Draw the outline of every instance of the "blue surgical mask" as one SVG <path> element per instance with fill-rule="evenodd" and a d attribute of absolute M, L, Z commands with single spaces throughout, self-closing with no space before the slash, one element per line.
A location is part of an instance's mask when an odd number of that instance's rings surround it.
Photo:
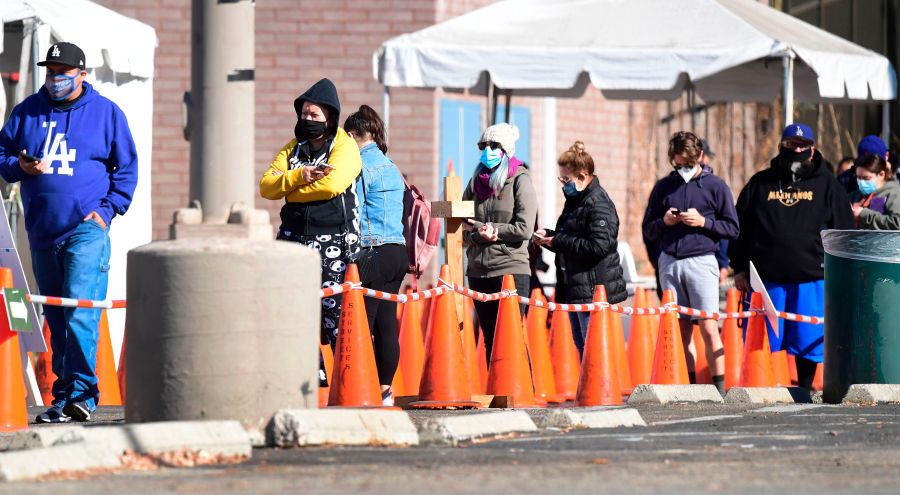
<path fill-rule="evenodd" d="M 574 181 L 570 181 L 563 185 L 562 190 L 564 195 L 568 197 L 573 197 L 580 193 Z"/>
<path fill-rule="evenodd" d="M 71 76 L 64 74 L 59 74 L 49 78 L 45 84 L 46 89 L 48 90 L 50 98 L 54 101 L 62 101 L 71 95 L 75 90 L 75 80 L 78 76 Z"/>
<path fill-rule="evenodd" d="M 502 159 L 502 149 L 498 148 L 496 149 L 492 149 L 486 146 L 481 155 L 480 161 L 483 165 L 489 169 L 494 169 L 501 163 Z"/>
<path fill-rule="evenodd" d="M 874 193 L 878 189 L 874 180 L 864 180 L 857 178 L 857 183 L 859 190 L 862 194 L 867 195 Z"/>

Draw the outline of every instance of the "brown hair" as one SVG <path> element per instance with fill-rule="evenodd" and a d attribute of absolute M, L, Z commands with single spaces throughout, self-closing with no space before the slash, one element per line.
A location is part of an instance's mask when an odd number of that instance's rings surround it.
<path fill-rule="evenodd" d="M 668 157 L 671 163 L 675 156 L 685 155 L 690 162 L 694 164 L 698 163 L 703 149 L 701 139 L 693 133 L 688 131 L 681 131 L 674 133 L 669 142 L 668 151 Z"/>
<path fill-rule="evenodd" d="M 886 173 L 884 177 L 885 181 L 892 179 L 893 175 L 891 168 L 882 156 L 875 154 L 871 154 L 861 158 L 856 167 L 862 168 L 876 175 L 882 172 Z"/>
<path fill-rule="evenodd" d="M 387 147 L 384 123 L 376 111 L 367 105 L 361 105 L 358 110 L 347 117 L 344 124 L 345 131 L 352 132 L 358 136 L 363 137 L 367 134 L 371 135 L 372 139 L 383 153 L 387 153 L 388 147 Z"/>
<path fill-rule="evenodd" d="M 580 141 L 576 141 L 569 149 L 561 154 L 558 159 L 558 165 L 565 168 L 571 172 L 576 173 L 583 172 L 589 176 L 594 175 L 594 162 L 590 154 L 585 151 L 584 143 Z"/>

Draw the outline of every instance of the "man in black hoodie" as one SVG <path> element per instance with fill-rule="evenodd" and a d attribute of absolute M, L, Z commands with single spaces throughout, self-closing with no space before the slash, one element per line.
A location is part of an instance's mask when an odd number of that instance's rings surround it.
<path fill-rule="evenodd" d="M 824 316 L 824 252 L 820 231 L 827 229 L 853 229 L 854 225 L 849 199 L 843 188 L 830 172 L 825 160 L 816 148 L 812 128 L 803 124 L 790 124 L 783 130 L 778 156 L 771 160 L 769 168 L 755 174 L 744 187 L 738 198 L 737 210 L 741 224 L 740 236 L 729 245 L 729 254 L 735 274 L 735 285 L 740 290 L 749 292 L 749 262 L 753 262 L 777 310 L 810 316 Z M 770 347 L 773 352 L 784 349 L 796 357 L 799 385 L 810 389 L 818 363 L 823 362 L 823 326 L 780 320 L 778 336 L 769 328 Z"/>

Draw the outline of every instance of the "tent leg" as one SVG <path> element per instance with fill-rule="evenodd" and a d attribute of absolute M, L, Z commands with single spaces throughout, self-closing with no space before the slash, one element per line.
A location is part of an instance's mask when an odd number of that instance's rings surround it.
<path fill-rule="evenodd" d="M 784 127 L 793 123 L 794 97 L 794 83 L 793 79 L 794 65 L 794 57 L 793 53 L 789 53 L 783 56 L 784 76 L 783 75 L 784 117 Z"/>
<path fill-rule="evenodd" d="M 498 92 L 498 88 L 491 82 L 491 92 L 490 96 L 491 100 L 490 107 L 490 118 L 488 126 L 493 125 L 496 121 L 497 114 Z"/>
<path fill-rule="evenodd" d="M 507 123 L 510 123 L 511 107 L 511 103 L 512 89 L 507 89 L 505 92 L 505 117 L 504 121 Z"/>
<path fill-rule="evenodd" d="M 382 118 L 384 125 L 385 138 L 389 137 L 390 121 L 390 91 L 387 85 L 383 86 L 382 101 Z"/>
<path fill-rule="evenodd" d="M 891 131 L 890 126 L 890 101 L 883 101 L 882 104 L 882 140 L 886 143 L 890 144 L 890 135 Z"/>

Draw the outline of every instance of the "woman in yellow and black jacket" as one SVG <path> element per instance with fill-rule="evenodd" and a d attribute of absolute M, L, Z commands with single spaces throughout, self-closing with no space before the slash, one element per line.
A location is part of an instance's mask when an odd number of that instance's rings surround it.
<path fill-rule="evenodd" d="M 274 200 L 286 199 L 280 213 L 281 221 L 277 239 L 302 243 L 318 251 L 322 261 L 322 288 L 343 283 L 346 266 L 359 250 L 358 202 L 354 184 L 362 168 L 360 153 L 355 140 L 339 127 L 340 104 L 335 86 L 329 79 L 321 79 L 293 102 L 298 118 L 294 131 L 295 137 L 280 150 L 260 181 L 260 193 L 264 198 Z M 322 299 L 322 343 L 328 341 L 334 349 L 341 304 L 340 296 Z"/>

